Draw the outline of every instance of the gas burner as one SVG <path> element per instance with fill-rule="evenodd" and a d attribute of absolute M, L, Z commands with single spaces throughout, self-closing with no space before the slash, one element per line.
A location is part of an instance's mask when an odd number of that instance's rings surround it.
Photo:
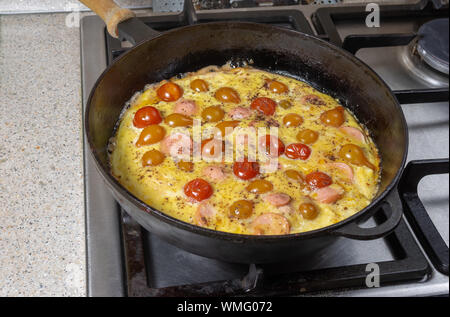
<path fill-rule="evenodd" d="M 400 48 L 400 59 L 407 69 L 419 79 L 435 87 L 448 87 L 449 83 L 449 37 L 448 27 L 449 22 L 448 18 L 443 18 L 430 21 L 422 25 L 419 30 L 416 38 L 411 41 L 409 45 Z"/>
<path fill-rule="evenodd" d="M 443 18 L 430 21 L 421 26 L 418 32 L 419 38 L 417 42 L 417 52 L 422 58 L 424 62 L 434 69 L 448 75 L 449 73 L 449 18 Z"/>

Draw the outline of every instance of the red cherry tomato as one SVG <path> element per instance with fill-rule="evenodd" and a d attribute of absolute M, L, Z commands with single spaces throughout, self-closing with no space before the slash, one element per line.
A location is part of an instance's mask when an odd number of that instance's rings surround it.
<path fill-rule="evenodd" d="M 306 176 L 306 181 L 311 187 L 315 189 L 318 188 L 322 188 L 328 186 L 332 184 L 332 180 L 331 177 L 326 174 L 322 172 L 316 171 L 318 172 L 313 172 L 307 175 Z"/>
<path fill-rule="evenodd" d="M 183 91 L 181 87 L 174 83 L 168 82 L 158 88 L 157 93 L 158 97 L 162 100 L 167 102 L 174 101 L 178 100 L 183 94 Z"/>
<path fill-rule="evenodd" d="M 140 109 L 136 112 L 134 116 L 133 123 L 136 128 L 143 128 L 150 125 L 154 124 L 158 124 L 162 122 L 162 118 L 158 110 L 154 107 L 150 106 L 147 106 Z"/>
<path fill-rule="evenodd" d="M 269 98 L 264 97 L 261 97 L 254 99 L 252 103 L 251 104 L 251 108 L 258 111 L 263 113 L 266 115 L 273 115 L 275 111 L 277 105 L 275 101 Z"/>
<path fill-rule="evenodd" d="M 285 150 L 285 154 L 288 158 L 295 159 L 300 159 L 304 160 L 308 159 L 311 153 L 311 149 L 306 145 L 301 143 L 294 143 L 289 145 L 288 145 Z"/>
<path fill-rule="evenodd" d="M 247 158 L 245 158 L 243 162 L 235 162 L 233 165 L 233 172 L 237 177 L 241 179 L 246 180 L 250 179 L 258 175 L 259 171 L 259 164 L 256 162 L 249 162 Z"/>
<path fill-rule="evenodd" d="M 267 135 L 266 134 L 264 142 L 265 141 L 266 154 L 270 154 L 273 156 L 278 157 L 283 154 L 285 150 L 285 146 L 283 142 L 277 137 L 271 135 Z"/>
<path fill-rule="evenodd" d="M 204 200 L 208 198 L 212 195 L 213 191 L 213 190 L 210 184 L 206 181 L 200 178 L 195 178 L 197 179 L 192 180 L 185 185 L 184 188 L 184 192 L 187 196 L 196 200 L 196 201 L 200 201 Z"/>

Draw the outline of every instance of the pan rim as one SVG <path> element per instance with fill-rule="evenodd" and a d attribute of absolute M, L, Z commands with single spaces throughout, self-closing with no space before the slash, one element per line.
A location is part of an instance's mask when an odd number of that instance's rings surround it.
<path fill-rule="evenodd" d="M 184 26 L 167 31 L 153 38 L 144 41 L 138 44 L 120 56 L 109 65 L 106 68 L 97 79 L 91 90 L 87 100 L 83 123 L 85 136 L 89 146 L 90 153 L 94 160 L 97 169 L 102 176 L 107 185 L 112 186 L 114 190 L 118 192 L 134 205 L 144 212 L 180 229 L 189 231 L 200 235 L 232 241 L 252 241 L 279 242 L 282 240 L 292 240 L 312 238 L 326 234 L 332 235 L 334 231 L 360 218 L 370 210 L 379 206 L 398 184 L 406 162 L 409 144 L 409 136 L 407 123 L 399 102 L 386 82 L 369 66 L 364 62 L 352 54 L 333 44 L 309 34 L 297 31 L 259 23 L 235 21 L 228 22 L 210 22 Z M 239 234 L 215 230 L 198 226 L 178 219 L 168 215 L 148 205 L 131 193 L 113 177 L 109 170 L 101 163 L 91 141 L 91 134 L 89 128 L 89 112 L 91 108 L 91 102 L 97 88 L 110 69 L 140 47 L 167 34 L 175 33 L 189 29 L 194 29 L 203 25 L 216 26 L 225 26 L 229 29 L 244 26 L 270 29 L 284 32 L 293 36 L 299 36 L 315 42 L 345 57 L 368 71 L 367 75 L 379 81 L 387 90 L 392 98 L 395 105 L 399 109 L 399 114 L 403 127 L 403 136 L 405 140 L 405 149 L 400 166 L 389 185 L 374 199 L 368 205 L 351 216 L 331 225 L 310 231 L 280 235 L 261 235 Z"/>

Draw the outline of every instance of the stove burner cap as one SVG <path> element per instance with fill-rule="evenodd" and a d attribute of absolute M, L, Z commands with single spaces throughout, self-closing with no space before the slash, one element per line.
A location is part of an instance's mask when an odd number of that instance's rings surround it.
<path fill-rule="evenodd" d="M 419 38 L 417 44 L 417 51 L 422 58 L 428 65 L 437 70 L 448 75 L 449 73 L 449 19 L 446 18 L 433 20 L 422 25 L 418 32 Z"/>

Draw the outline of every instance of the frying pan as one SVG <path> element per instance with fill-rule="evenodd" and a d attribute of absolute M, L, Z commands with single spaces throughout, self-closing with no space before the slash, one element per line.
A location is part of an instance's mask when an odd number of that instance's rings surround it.
<path fill-rule="evenodd" d="M 162 34 L 146 26 L 128 10 L 117 7 L 111 0 L 82 0 L 104 20 L 111 35 L 125 38 L 136 45 L 112 63 L 97 80 L 88 98 L 84 124 L 87 142 L 99 172 L 121 206 L 142 226 L 170 243 L 193 253 L 230 262 L 249 263 L 279 262 L 297 259 L 331 246 L 337 239 L 343 237 L 362 240 L 376 239 L 385 236 L 395 229 L 402 216 L 402 210 L 390 208 L 386 198 L 396 186 L 406 159 L 408 142 L 406 122 L 398 102 L 389 87 L 369 67 L 349 53 L 315 37 L 294 31 L 261 24 L 241 22 L 204 23 L 178 28 Z M 182 73 L 194 71 L 209 65 L 222 65 L 231 60 L 237 61 L 252 59 L 255 67 L 301 79 L 338 99 L 355 114 L 359 121 L 367 127 L 379 150 L 382 161 L 382 168 L 379 190 L 371 204 L 354 215 L 338 223 L 313 231 L 286 235 L 268 236 L 242 235 L 210 230 L 175 219 L 147 205 L 129 192 L 112 176 L 108 165 L 107 146 L 125 102 L 136 92 L 142 90 L 146 84 L 160 81 Z M 381 208 L 387 210 L 386 221 L 371 228 L 362 228 L 357 224 L 371 216 Z"/>

